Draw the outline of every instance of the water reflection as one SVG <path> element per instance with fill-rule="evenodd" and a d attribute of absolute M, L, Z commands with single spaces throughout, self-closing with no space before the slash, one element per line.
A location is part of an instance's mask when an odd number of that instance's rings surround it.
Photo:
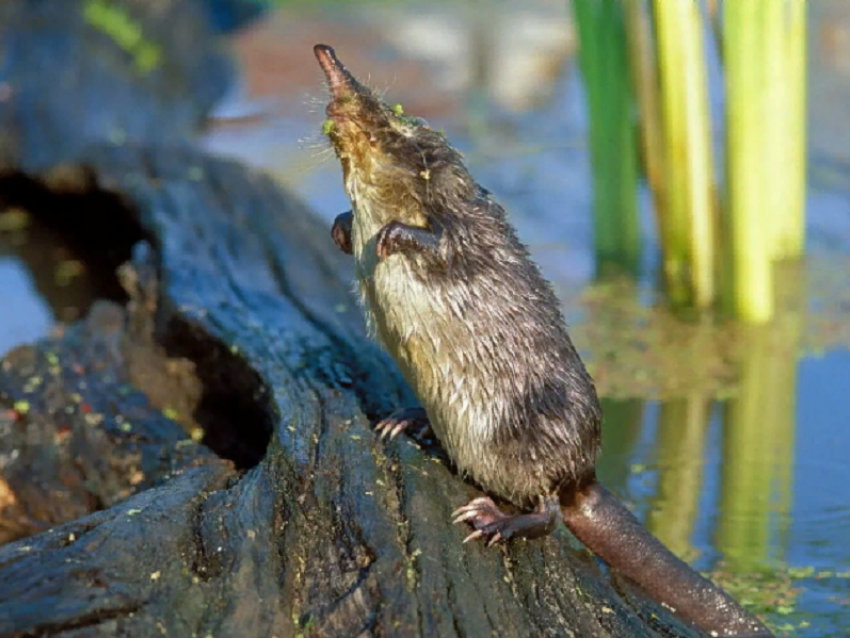
<path fill-rule="evenodd" d="M 77 321 L 97 298 L 122 299 L 121 293 L 111 272 L 103 268 L 88 269 L 85 263 L 86 252 L 79 241 L 71 237 L 71 233 L 48 223 L 40 216 L 14 207 L 0 210 L 0 341 L 0 357 L 14 346 L 44 338 L 56 325 Z M 71 208 L 64 208 L 64 212 L 70 216 Z"/>
<path fill-rule="evenodd" d="M 692 561 L 699 555 L 692 543 L 702 488 L 705 441 L 712 404 L 707 396 L 698 393 L 684 398 L 664 402 L 659 409 L 657 434 L 658 454 L 657 466 L 658 472 L 657 488 L 646 523 L 648 528 L 675 553 L 686 561 Z"/>
<path fill-rule="evenodd" d="M 601 481 L 616 493 L 623 494 L 627 492 L 631 471 L 630 460 L 633 456 L 642 432 L 646 402 L 642 399 L 632 399 L 620 400 L 601 397 L 601 403 L 604 417 L 603 432 L 603 454 L 598 470 Z"/>
<path fill-rule="evenodd" d="M 776 531 L 787 541 L 787 527 L 791 506 L 791 479 L 792 475 L 797 361 L 793 358 L 775 356 L 769 342 L 771 333 L 760 330 L 751 335 L 750 345 L 740 365 L 738 396 L 726 402 L 723 408 L 723 463 L 716 545 L 729 565 L 738 571 L 747 571 L 766 566 L 771 559 L 778 560 L 784 557 L 784 548 L 778 545 L 771 557 L 771 524 L 773 515 L 780 524 Z"/>
<path fill-rule="evenodd" d="M 776 336 L 765 328 L 753 334 L 744 360 L 740 364 L 740 389 L 737 396 L 718 402 L 705 392 L 695 392 L 680 398 L 657 401 L 603 399 L 604 423 L 604 451 L 599 470 L 601 479 L 615 491 L 637 502 L 637 509 L 644 512 L 646 526 L 679 556 L 690 562 L 702 555 L 699 520 L 709 521 L 717 553 L 714 558 L 736 573 L 773 568 L 786 559 L 792 517 L 795 434 L 797 360 L 778 355 L 768 342 Z M 716 500 L 704 496 L 716 492 Z"/>
<path fill-rule="evenodd" d="M 39 295 L 26 268 L 17 259 L 5 258 L 0 250 L 0 279 L 3 283 L 3 295 L 6 299 L 0 303 L 0 308 L 5 316 L 0 334 L 0 356 L 18 344 L 34 341 L 48 333 L 53 323 L 53 314 L 48 303 Z"/>
<path fill-rule="evenodd" d="M 839 351 L 823 357 L 802 354 L 807 325 L 802 283 L 792 272 L 784 272 L 781 305 L 786 309 L 773 324 L 762 328 L 742 328 L 737 335 L 723 335 L 735 340 L 739 356 L 735 362 L 734 384 L 721 393 L 687 389 L 664 400 L 603 399 L 605 414 L 604 451 L 599 470 L 601 479 L 631 504 L 650 530 L 679 556 L 714 577 L 759 613 L 764 613 L 780 635 L 816 637 L 846 635 L 849 601 L 846 594 L 850 578 L 846 538 L 850 527 L 850 500 L 847 489 L 850 409 L 842 399 L 850 393 L 850 353 Z M 690 340 L 706 342 L 692 349 L 686 365 L 700 366 L 699 351 L 714 347 L 710 327 L 695 326 Z M 585 320 L 593 322 L 612 322 L 602 307 L 595 307 Z M 620 316 L 621 329 L 628 329 Z"/>

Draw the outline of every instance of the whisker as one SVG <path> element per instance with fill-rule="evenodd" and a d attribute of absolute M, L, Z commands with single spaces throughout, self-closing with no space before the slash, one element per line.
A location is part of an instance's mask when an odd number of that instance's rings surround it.
<path fill-rule="evenodd" d="M 326 137 L 319 132 L 314 132 L 300 138 L 298 141 L 298 146 L 302 149 L 319 150 L 330 149 L 332 148 L 330 142 L 327 137 Z"/>
<path fill-rule="evenodd" d="M 328 102 L 327 94 L 317 95 L 315 92 L 309 91 L 302 94 L 302 102 L 308 112 L 312 113 L 323 112 Z"/>
<path fill-rule="evenodd" d="M 380 90 L 375 91 L 381 100 L 385 100 L 386 94 L 397 84 L 398 78 L 397 72 L 390 81 Z"/>

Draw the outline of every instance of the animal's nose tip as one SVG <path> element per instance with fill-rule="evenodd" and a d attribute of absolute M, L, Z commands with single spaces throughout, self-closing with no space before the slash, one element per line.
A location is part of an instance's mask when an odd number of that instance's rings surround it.
<path fill-rule="evenodd" d="M 323 68 L 336 66 L 338 61 L 336 57 L 334 49 L 328 45 L 324 44 L 316 44 L 313 48 L 315 56 Z"/>
<path fill-rule="evenodd" d="M 348 96 L 357 90 L 357 83 L 337 57 L 332 47 L 322 44 L 316 44 L 314 47 L 314 53 L 325 75 L 333 96 L 336 99 Z"/>

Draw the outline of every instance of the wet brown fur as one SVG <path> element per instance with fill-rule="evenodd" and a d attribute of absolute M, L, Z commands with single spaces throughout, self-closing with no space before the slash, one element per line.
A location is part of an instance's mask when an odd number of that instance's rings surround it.
<path fill-rule="evenodd" d="M 601 413 L 594 386 L 568 336 L 558 300 L 506 219 L 504 210 L 470 176 L 459 153 L 449 145 L 444 135 L 413 119 L 400 116 L 356 83 L 349 97 L 335 100 L 327 111 L 333 123 L 329 136 L 342 163 L 345 183 L 355 210 L 352 237 L 362 298 L 375 333 L 397 361 L 426 410 L 434 430 L 459 468 L 492 492 L 525 508 L 537 504 L 541 497 L 592 482 L 599 448 Z M 373 255 L 377 232 L 393 220 L 440 234 L 437 250 L 393 255 L 380 263 Z"/>

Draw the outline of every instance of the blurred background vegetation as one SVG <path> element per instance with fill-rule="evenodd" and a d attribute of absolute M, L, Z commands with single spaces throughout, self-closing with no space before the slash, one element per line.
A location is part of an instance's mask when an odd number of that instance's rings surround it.
<path fill-rule="evenodd" d="M 597 256 L 601 271 L 610 262 L 634 271 L 639 240 L 636 231 L 637 165 L 651 189 L 662 254 L 664 287 L 672 303 L 707 309 L 723 298 L 726 309 L 745 322 L 767 323 L 774 313 L 773 263 L 786 259 L 797 259 L 803 255 L 806 158 L 806 3 L 802 0 L 730 0 L 704 3 L 631 0 L 573 0 L 573 9 L 579 29 L 581 69 L 587 89 L 595 191 L 594 208 Z M 725 132 L 720 169 L 715 169 L 707 79 L 710 56 L 722 68 L 725 102 L 720 126 Z"/>

